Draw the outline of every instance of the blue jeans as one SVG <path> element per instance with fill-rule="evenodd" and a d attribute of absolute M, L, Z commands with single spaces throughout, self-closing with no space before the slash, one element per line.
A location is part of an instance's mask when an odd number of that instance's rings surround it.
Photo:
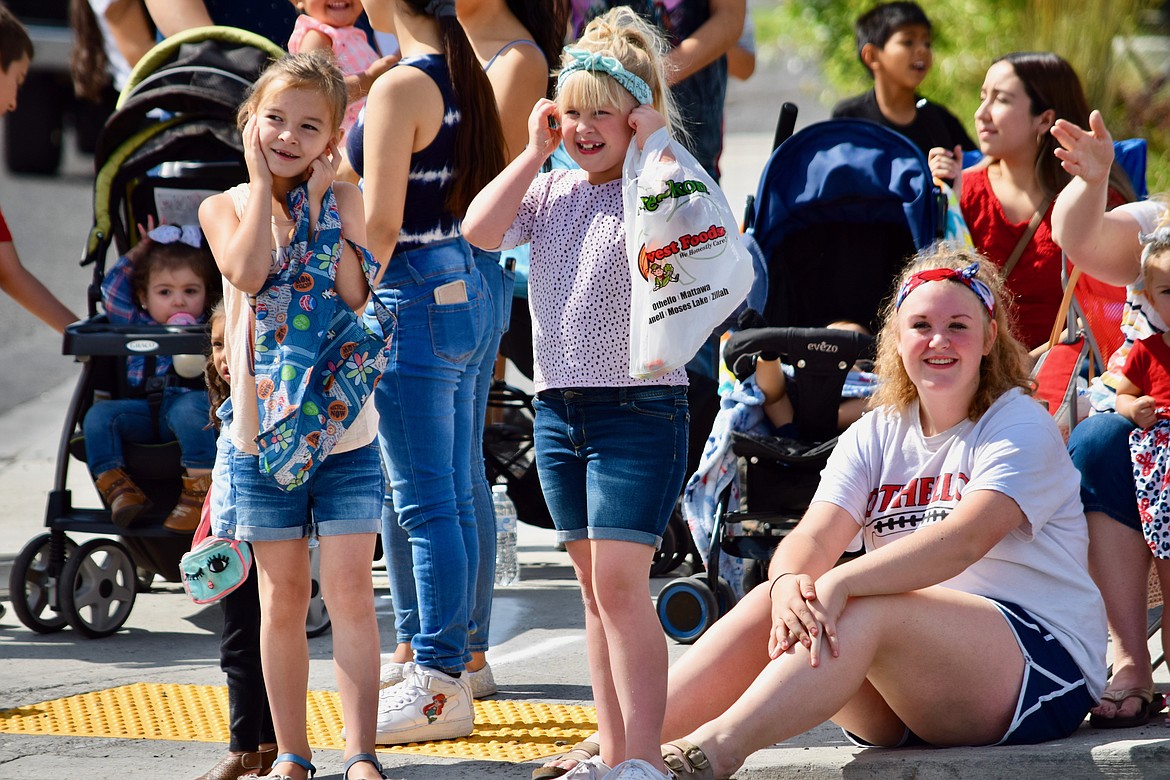
<path fill-rule="evenodd" d="M 622 388 L 567 388 L 542 391 L 534 401 L 536 462 L 542 488 L 561 543 L 587 539 L 604 539 L 642 543 L 657 548 L 681 489 L 686 471 L 689 416 L 686 386 L 657 385 Z"/>
<path fill-rule="evenodd" d="M 87 460 L 91 473 L 96 476 L 112 469 L 124 467 L 123 443 L 159 444 L 177 440 L 180 446 L 182 467 L 190 469 L 210 469 L 214 463 L 216 452 L 216 432 L 209 427 L 209 400 L 205 392 L 172 388 L 165 391 L 159 414 L 157 434 L 148 403 L 145 399 L 121 399 L 96 403 L 86 413 L 83 423 Z"/>
<path fill-rule="evenodd" d="M 502 267 L 499 252 L 488 252 L 472 247 L 471 251 L 477 267 L 483 275 L 492 306 L 492 327 L 487 348 L 480 362 L 475 387 L 475 420 L 477 427 L 471 441 L 471 473 L 479 555 L 469 629 L 468 652 L 486 652 L 489 646 L 489 632 L 495 573 L 496 537 L 494 509 L 485 470 L 483 450 L 483 432 L 495 361 L 501 338 L 509 324 L 515 273 Z M 396 642 L 409 642 L 419 631 L 417 601 L 414 597 L 410 547 L 406 531 L 396 522 L 387 524 L 384 529 L 384 548 L 387 552 L 395 612 Z"/>
<path fill-rule="evenodd" d="M 461 238 L 394 255 L 376 294 L 397 318 L 397 333 L 386 370 L 374 394 L 380 417 L 379 439 L 392 490 L 383 505 L 383 528 L 392 592 L 396 603 L 396 631 L 400 641 L 411 641 L 417 663 L 451 673 L 460 672 L 469 659 L 468 630 L 477 579 L 479 538 L 474 508 L 471 451 L 483 423 L 475 424 L 475 389 L 480 365 L 489 346 L 491 301 L 482 275 L 476 269 L 468 245 Z M 461 279 L 467 289 L 467 302 L 440 305 L 433 300 L 435 287 Z M 397 525 L 406 531 L 410 547 L 410 570 L 390 526 Z M 417 611 L 409 610 L 410 592 L 416 597 Z M 408 606 L 400 613 L 397 608 L 400 598 Z M 414 621 L 419 629 L 408 633 Z"/>
<path fill-rule="evenodd" d="M 1085 512 L 1101 512 L 1140 533 L 1142 528 L 1137 502 L 1129 444 L 1129 435 L 1135 426 L 1128 418 L 1116 413 L 1094 414 L 1075 426 L 1069 438 L 1068 446 L 1071 459 L 1081 475 L 1081 498 Z"/>

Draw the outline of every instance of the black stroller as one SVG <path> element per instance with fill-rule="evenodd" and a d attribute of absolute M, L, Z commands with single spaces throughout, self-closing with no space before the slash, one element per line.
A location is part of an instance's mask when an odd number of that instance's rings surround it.
<path fill-rule="evenodd" d="M 756 197 L 745 220 L 747 244 L 764 259 L 769 274 L 767 303 L 761 319 L 732 334 L 724 349 L 724 360 L 740 380 L 754 373 L 753 356 L 773 352 L 793 369 L 796 440 L 731 432 L 731 444 L 742 494 L 739 510 L 728 512 L 731 484 L 716 499 L 705 574 L 673 580 L 658 594 L 657 613 L 667 635 L 681 643 L 693 642 L 735 603 L 735 591 L 719 574 L 719 552 L 750 560 L 743 588 L 760 581 L 773 549 L 806 511 L 837 436 L 837 408 L 847 373 L 857 360 L 871 357 L 872 337 L 824 327 L 834 321 L 849 320 L 876 332 L 880 307 L 907 258 L 941 237 L 945 202 L 933 182 L 924 156 L 907 138 L 876 124 L 857 120 L 835 120 L 811 125 L 778 145 L 763 171 Z"/>
<path fill-rule="evenodd" d="M 148 588 L 156 576 L 172 582 L 180 581 L 178 561 L 190 545 L 190 536 L 172 533 L 160 524 L 178 500 L 181 472 L 177 444 L 125 446 L 126 468 L 154 505 L 129 529 L 113 525 L 108 508 L 75 508 L 67 482 L 71 457 L 85 462 L 84 440 L 79 431 L 86 412 L 99 397 L 119 398 L 145 392 L 148 402 L 160 401 L 166 382 L 140 389 L 127 387 L 125 364 L 131 354 L 146 357 L 148 378 L 157 355 L 204 355 L 208 347 L 207 326 L 115 325 L 99 309 L 107 253 L 111 245 L 122 254 L 140 239 L 137 226 L 148 222 L 195 223 L 202 198 L 246 180 L 241 140 L 235 126 L 235 112 L 246 91 L 270 60 L 284 53 L 264 38 L 233 28 L 199 28 L 169 39 L 147 53 L 135 70 L 101 136 L 95 158 L 94 222 L 81 264 L 92 266 L 87 319 L 67 328 L 62 352 L 76 357 L 83 367 L 68 409 L 58 451 L 55 476 L 46 511 L 47 531 L 27 542 L 14 563 L 10 579 L 11 600 L 20 622 L 36 632 L 51 633 L 70 625 L 90 639 L 116 632 L 128 618 L 138 591 Z M 65 532 L 103 534 L 78 546 Z M 167 378 L 203 389 L 202 373 L 196 379 Z"/>

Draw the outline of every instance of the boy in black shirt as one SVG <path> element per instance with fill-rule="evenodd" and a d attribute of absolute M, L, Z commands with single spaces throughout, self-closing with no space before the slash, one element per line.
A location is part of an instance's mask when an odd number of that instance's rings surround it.
<path fill-rule="evenodd" d="M 932 25 L 922 9 L 914 2 L 891 2 L 878 5 L 858 18 L 855 26 L 859 58 L 874 80 L 874 88 L 866 93 L 840 102 L 832 111 L 832 118 L 858 118 L 877 122 L 906 136 L 926 154 L 933 146 L 950 150 L 959 145 L 964 151 L 978 148 L 957 118 L 943 106 L 929 102 L 916 92 L 932 66 Z"/>

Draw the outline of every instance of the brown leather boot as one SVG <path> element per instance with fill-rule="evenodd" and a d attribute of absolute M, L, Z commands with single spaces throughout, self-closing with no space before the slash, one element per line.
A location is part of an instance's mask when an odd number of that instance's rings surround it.
<path fill-rule="evenodd" d="M 267 775 L 276 756 L 276 748 L 272 747 L 254 752 L 228 752 L 218 763 L 197 780 L 235 780 L 249 771 L 254 775 L 262 776 Z"/>
<path fill-rule="evenodd" d="M 169 530 L 179 533 L 191 533 L 195 531 L 199 524 L 205 498 L 211 486 L 211 473 L 196 477 L 184 474 L 182 478 L 183 486 L 179 500 L 162 525 Z"/>
<path fill-rule="evenodd" d="M 140 514 L 151 506 L 151 502 L 123 469 L 115 468 L 102 473 L 96 477 L 95 484 L 104 501 L 110 508 L 112 522 L 119 527 L 126 528 L 133 524 Z"/>

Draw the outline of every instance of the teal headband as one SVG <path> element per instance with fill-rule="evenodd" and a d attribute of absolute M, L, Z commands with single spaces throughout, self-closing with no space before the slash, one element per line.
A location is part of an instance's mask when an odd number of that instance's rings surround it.
<path fill-rule="evenodd" d="M 560 70 L 559 78 L 563 80 L 566 76 L 578 71 L 588 71 L 594 73 L 603 73 L 609 75 L 630 93 L 640 105 L 649 105 L 653 102 L 651 89 L 645 81 L 633 73 L 625 69 L 616 58 L 595 52 L 589 52 L 574 48 L 566 48 L 564 52 L 574 59 Z"/>

